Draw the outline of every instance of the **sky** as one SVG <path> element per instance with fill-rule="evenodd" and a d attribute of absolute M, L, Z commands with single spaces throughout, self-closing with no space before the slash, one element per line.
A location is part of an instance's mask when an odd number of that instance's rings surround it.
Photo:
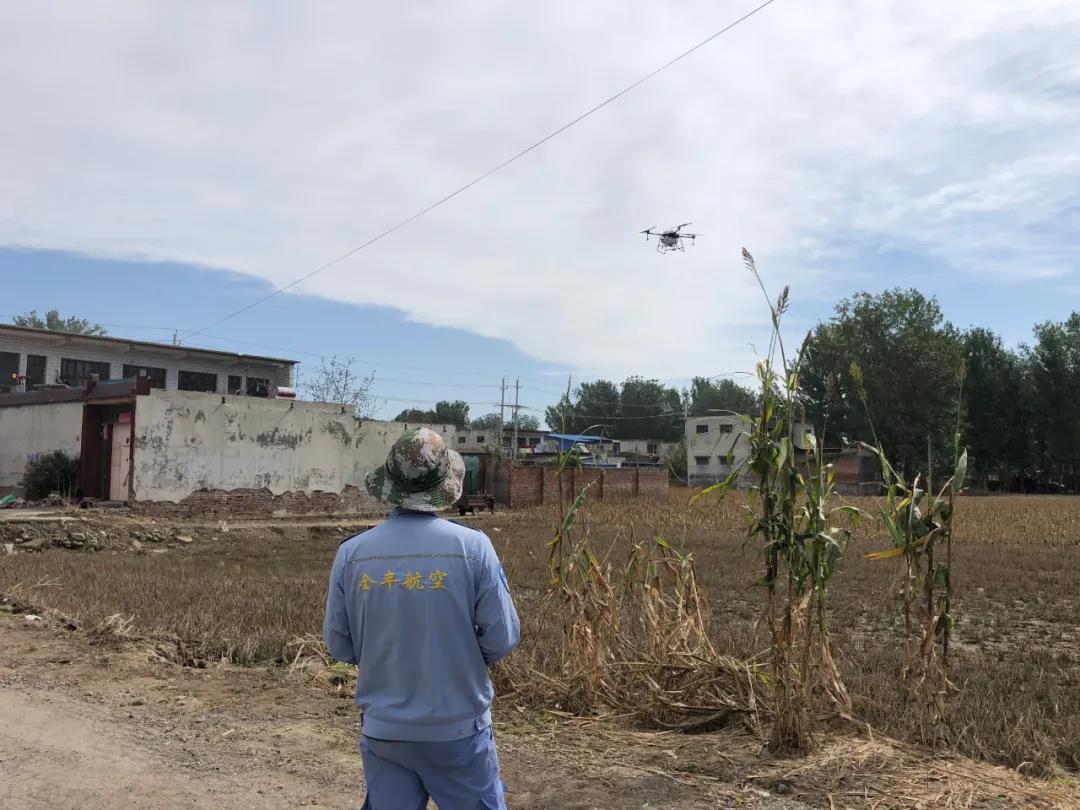
<path fill-rule="evenodd" d="M 0 137 L 0 316 L 55 307 L 109 325 L 111 334 L 200 345 L 297 357 L 309 369 L 323 356 L 356 357 L 361 371 L 374 373 L 383 416 L 442 398 L 467 398 L 475 415 L 493 410 L 502 377 L 521 380 L 520 401 L 538 412 L 572 381 L 637 373 L 682 385 L 692 375 L 746 374 L 766 341 L 767 312 L 760 291 L 739 260 L 743 245 L 753 251 L 771 294 L 791 285 L 787 332 L 798 337 L 851 293 L 903 285 L 936 296 L 952 323 L 992 327 L 1012 346 L 1028 338 L 1033 323 L 1067 317 L 1080 296 L 1080 5 L 1066 0 L 856 2 L 779 0 L 654 78 L 435 210 L 296 286 L 233 317 L 228 316 L 347 252 L 463 185 L 749 11 L 755 0 L 509 4 L 478 1 L 431 4 L 101 2 L 11 3 L 0 6 L 0 97 L 5 121 Z M 688 221 L 702 236 L 684 253 L 658 255 L 638 232 Z"/>

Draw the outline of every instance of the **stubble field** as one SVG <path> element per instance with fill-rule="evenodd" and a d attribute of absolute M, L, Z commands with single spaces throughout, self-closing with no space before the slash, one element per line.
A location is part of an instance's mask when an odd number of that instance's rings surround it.
<path fill-rule="evenodd" d="M 962 498 L 954 556 L 955 613 L 958 619 L 951 674 L 956 687 L 949 706 L 955 747 L 959 752 L 1036 775 L 1073 780 L 1080 771 L 1080 624 L 1076 573 L 1080 568 L 1080 499 L 1049 496 Z M 159 552 L 134 551 L 121 539 L 95 554 L 57 549 L 0 558 L 0 591 L 30 604 L 53 608 L 88 626 L 117 615 L 131 620 L 129 630 L 173 639 L 176 659 L 197 666 L 222 659 L 241 664 L 287 663 L 297 653 L 297 639 L 320 631 L 328 565 L 348 528 L 281 523 L 249 527 L 188 526 L 183 530 L 195 541 Z M 689 493 L 678 491 L 664 501 L 590 504 L 582 516 L 593 546 L 616 570 L 624 566 L 630 543 L 657 535 L 692 554 L 708 606 L 707 621 L 717 651 L 740 658 L 757 656 L 764 646 L 754 627 L 763 603 L 756 549 L 743 543 L 745 518 L 739 501 L 689 504 Z M 840 667 L 853 699 L 857 716 L 878 732 L 902 739 L 914 738 L 899 681 L 901 624 L 892 597 L 896 569 L 892 561 L 866 561 L 862 554 L 886 546 L 873 521 L 863 524 L 830 593 L 830 623 L 840 654 Z M 532 670 L 557 682 L 562 664 L 563 633 L 559 602 L 548 593 L 547 553 L 558 512 L 555 508 L 484 516 L 475 524 L 489 533 L 504 562 L 523 621 L 523 643 L 512 659 L 514 673 Z M 539 698 L 504 672 L 496 680 L 509 701 L 534 709 Z M 871 513 L 873 501 L 855 500 Z"/>

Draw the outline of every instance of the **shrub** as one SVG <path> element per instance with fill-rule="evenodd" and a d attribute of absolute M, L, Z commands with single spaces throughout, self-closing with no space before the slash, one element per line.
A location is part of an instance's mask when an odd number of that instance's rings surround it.
<path fill-rule="evenodd" d="M 42 500 L 55 491 L 68 496 L 76 490 L 79 474 L 79 458 L 70 456 L 62 451 L 58 450 L 50 453 L 38 456 L 27 463 L 23 476 L 22 483 L 26 498 L 32 500 Z"/>

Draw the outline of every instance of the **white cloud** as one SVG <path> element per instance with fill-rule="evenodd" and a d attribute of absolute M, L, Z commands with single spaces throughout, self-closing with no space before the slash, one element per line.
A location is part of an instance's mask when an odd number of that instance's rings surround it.
<path fill-rule="evenodd" d="M 1069 2 L 778 3 L 521 161 L 421 220 L 304 284 L 299 292 L 399 308 L 418 320 L 503 338 L 552 363 L 615 376 L 634 370 L 666 377 L 747 367 L 750 341 L 761 340 L 761 295 L 741 267 L 738 248 L 750 245 L 773 285 L 793 284 L 796 302 L 851 289 L 821 268 L 865 245 L 899 245 L 934 256 L 956 272 L 987 271 L 999 282 L 1068 275 L 1075 266 L 1080 186 L 1080 8 Z M 0 129 L 0 243 L 189 262 L 260 276 L 277 286 L 300 276 L 416 211 L 744 12 L 750 4 L 692 2 L 388 5 L 247 5 L 7 3 L 0 11 L 0 96 L 7 125 Z M 636 233 L 644 227 L 685 221 L 706 234 L 686 255 L 658 256 Z"/>

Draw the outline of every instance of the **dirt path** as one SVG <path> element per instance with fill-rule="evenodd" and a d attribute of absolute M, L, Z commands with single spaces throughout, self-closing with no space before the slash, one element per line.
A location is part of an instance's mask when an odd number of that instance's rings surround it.
<path fill-rule="evenodd" d="M 317 804 L 347 807 L 356 793 L 315 785 L 287 774 L 253 771 L 242 775 L 221 773 L 214 767 L 184 767 L 180 760 L 196 756 L 181 746 L 176 757 L 155 755 L 154 749 L 168 748 L 169 741 L 157 735 L 138 734 L 117 721 L 107 708 L 64 696 L 61 692 L 7 686 L 0 694 L 0 727 L 4 728 L 4 749 L 0 761 L 4 774 L 0 805 L 12 808 L 148 808 L 211 807 L 233 800 L 246 807 L 265 808 Z M 254 783 L 271 789 L 254 790 Z"/>
<path fill-rule="evenodd" d="M 363 794 L 360 761 L 355 752 L 356 719 L 350 701 L 307 686 L 284 672 L 226 667 L 192 670 L 160 661 L 150 649 L 121 649 L 25 616 L 0 615 L 0 806 L 14 810 L 124 808 L 218 808 L 231 805 L 248 808 L 358 807 Z M 654 772 L 615 765 L 600 767 L 558 761 L 511 730 L 500 730 L 500 746 L 510 806 L 516 810 L 542 809 L 675 808 L 694 810 L 734 805 L 775 809 L 802 807 L 776 798 L 767 800 L 726 787 L 704 788 Z"/>

